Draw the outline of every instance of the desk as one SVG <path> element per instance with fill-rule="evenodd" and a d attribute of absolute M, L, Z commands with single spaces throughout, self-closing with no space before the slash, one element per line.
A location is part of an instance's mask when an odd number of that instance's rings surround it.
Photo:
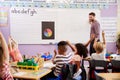
<path fill-rule="evenodd" d="M 47 60 L 49 61 L 44 61 L 44 63 L 43 67 L 47 68 L 51 68 L 50 69 L 54 67 L 55 67 L 55 63 L 54 65 L 51 60 Z M 17 62 L 11 62 L 10 65 L 14 67 L 17 67 Z"/>
<path fill-rule="evenodd" d="M 12 76 L 15 78 L 23 79 L 27 79 L 38 80 L 52 71 L 51 68 L 55 67 L 55 65 L 51 63 L 53 62 L 51 61 L 45 61 L 44 64 L 43 68 L 39 68 L 41 69 L 37 71 L 33 70 L 31 70 L 19 69 L 17 73 L 13 73 Z M 15 63 L 11 63 L 11 66 L 17 66 L 17 64 Z"/>
<path fill-rule="evenodd" d="M 105 79 L 106 80 L 120 80 L 120 73 L 97 73 L 97 75 Z"/>
<path fill-rule="evenodd" d="M 43 69 L 45 68 L 38 70 L 40 71 L 28 70 L 20 70 L 16 73 L 15 73 L 11 75 L 15 78 L 23 79 L 27 79 L 38 80 L 42 77 L 46 75 L 52 71 L 53 70 L 47 69 Z"/>

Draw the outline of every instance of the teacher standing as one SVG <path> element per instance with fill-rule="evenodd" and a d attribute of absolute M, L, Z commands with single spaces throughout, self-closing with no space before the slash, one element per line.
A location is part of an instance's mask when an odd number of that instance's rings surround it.
<path fill-rule="evenodd" d="M 91 25 L 90 33 L 90 37 L 92 37 L 94 35 L 96 37 L 91 41 L 90 46 L 90 56 L 91 54 L 96 52 L 93 46 L 95 38 L 98 38 L 99 41 L 100 39 L 100 26 L 99 22 L 95 19 L 96 14 L 94 12 L 90 12 L 92 13 L 89 13 L 89 21 Z"/>

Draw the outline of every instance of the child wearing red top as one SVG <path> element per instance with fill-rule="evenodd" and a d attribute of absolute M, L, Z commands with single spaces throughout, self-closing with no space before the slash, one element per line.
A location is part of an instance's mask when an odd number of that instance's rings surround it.
<path fill-rule="evenodd" d="M 12 59 L 12 61 L 14 61 L 15 63 L 15 61 L 19 62 L 23 60 L 22 56 L 18 48 L 18 46 L 17 42 L 10 37 L 9 38 L 9 43 L 8 48 L 9 46 L 9 52 Z"/>

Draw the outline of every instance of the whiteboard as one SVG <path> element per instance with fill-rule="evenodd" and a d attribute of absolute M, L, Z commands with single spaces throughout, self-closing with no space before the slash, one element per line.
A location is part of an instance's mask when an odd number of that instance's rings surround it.
<path fill-rule="evenodd" d="M 73 43 L 82 42 L 84 43 L 88 41 L 90 36 L 90 26 L 88 18 L 88 14 L 91 12 L 95 12 L 96 14 L 96 18 L 99 22 L 100 20 L 100 10 L 92 9 L 64 9 L 56 8 L 58 9 L 53 8 L 47 9 L 49 8 L 39 8 L 21 7 L 11 7 L 10 12 L 10 30 L 11 36 L 17 40 L 19 44 L 46 44 L 53 43 L 53 44 L 58 42 L 59 41 L 64 40 L 68 40 Z M 43 40 L 41 34 L 42 36 L 42 29 L 41 31 L 42 25 L 42 21 L 46 21 L 51 22 L 51 21 L 55 23 L 55 29 L 54 27 L 55 33 L 55 39 Z M 32 16 L 32 14 L 35 10 L 35 12 Z M 15 12 L 16 10 L 16 14 Z"/>

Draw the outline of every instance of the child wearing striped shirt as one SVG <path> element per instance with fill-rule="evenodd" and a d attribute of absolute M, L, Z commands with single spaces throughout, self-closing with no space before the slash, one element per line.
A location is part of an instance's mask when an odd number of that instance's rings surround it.
<path fill-rule="evenodd" d="M 76 48 L 71 44 L 68 41 L 60 41 L 57 45 L 58 46 L 58 51 L 55 50 L 54 51 L 55 54 L 54 54 L 53 63 L 56 64 L 55 69 L 50 74 L 47 75 L 48 78 L 56 78 L 59 77 L 61 73 L 61 70 L 64 64 L 66 64 L 66 63 L 70 63 L 71 60 L 75 52 L 76 53 Z M 68 52 L 68 45 L 72 50 L 71 52 Z M 68 53 L 67 52 L 68 52 Z M 45 80 L 45 79 L 44 80 Z"/>

